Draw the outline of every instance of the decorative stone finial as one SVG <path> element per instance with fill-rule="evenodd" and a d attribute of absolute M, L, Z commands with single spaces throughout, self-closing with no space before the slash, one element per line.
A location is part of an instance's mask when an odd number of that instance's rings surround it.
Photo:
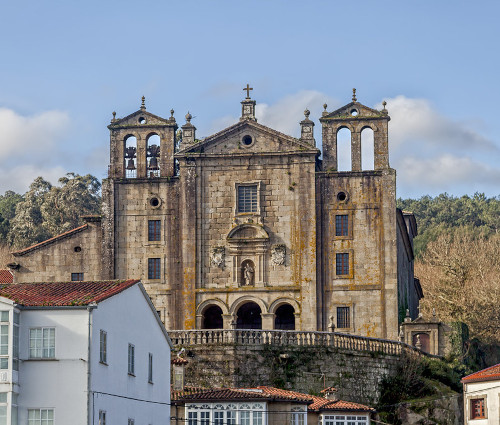
<path fill-rule="evenodd" d="M 144 110 L 146 109 L 145 102 L 145 96 L 142 96 L 141 109 L 145 109 Z"/>
<path fill-rule="evenodd" d="M 115 121 L 116 119 L 116 111 L 113 111 L 112 113 L 113 117 L 112 121 Z"/>
<path fill-rule="evenodd" d="M 306 108 L 304 112 L 305 118 L 308 119 L 309 119 L 310 113 L 310 111 Z"/>
<path fill-rule="evenodd" d="M 356 94 L 356 90 L 354 87 L 353 90 L 352 101 L 355 102 L 357 101 Z"/>
<path fill-rule="evenodd" d="M 192 116 L 189 112 L 188 110 L 188 112 L 185 116 L 187 124 L 188 122 L 189 124 L 192 118 Z"/>
<path fill-rule="evenodd" d="M 327 110 L 327 106 L 329 106 L 325 103 L 326 104 L 323 104 L 324 111 L 326 112 Z"/>
<path fill-rule="evenodd" d="M 170 110 L 171 116 L 172 119 L 174 114 L 174 109 L 172 109 Z"/>
<path fill-rule="evenodd" d="M 383 103 L 382 101 L 383 109 L 385 112 L 387 103 L 384 99 Z"/>

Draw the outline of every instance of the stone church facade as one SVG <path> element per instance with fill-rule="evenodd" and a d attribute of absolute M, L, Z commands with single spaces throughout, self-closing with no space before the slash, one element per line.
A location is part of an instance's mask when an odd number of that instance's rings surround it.
<path fill-rule="evenodd" d="M 395 202 L 396 172 L 389 167 L 388 134 L 389 115 L 385 107 L 380 111 L 361 105 L 353 94 L 352 102 L 332 112 L 324 111 L 321 116 L 323 153 L 315 146 L 314 125 L 307 110 L 300 124 L 301 138 L 294 138 L 258 123 L 255 114 L 256 103 L 248 95 L 241 103 L 241 118 L 234 125 L 199 141 L 189 112 L 180 133 L 174 115 L 164 119 L 147 111 L 144 100 L 139 110 L 123 118 L 113 118 L 110 124 L 110 157 L 109 176 L 103 183 L 103 216 L 85 217 L 85 225 L 36 245 L 13 253 L 16 264 L 14 282 L 118 279 L 141 278 L 167 329 L 240 328 L 331 330 L 369 336 L 396 339 L 399 325 L 407 308 L 415 316 L 421 291 L 413 276 L 413 236 L 417 235 L 414 215 L 397 210 Z M 351 171 L 337 171 L 337 133 L 345 127 L 351 132 Z M 367 127 L 373 131 L 374 168 L 363 171 L 361 160 L 361 133 Z"/>

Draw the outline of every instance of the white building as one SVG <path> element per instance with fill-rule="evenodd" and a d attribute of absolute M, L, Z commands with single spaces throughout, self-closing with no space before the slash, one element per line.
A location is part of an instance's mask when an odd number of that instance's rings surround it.
<path fill-rule="evenodd" d="M 500 424 L 500 364 L 493 366 L 467 376 L 462 379 L 464 390 L 464 416 L 466 425 L 475 425 Z"/>
<path fill-rule="evenodd" d="M 129 425 L 168 424 L 170 416 L 170 352 L 172 345 L 166 331 L 141 283 L 136 280 L 118 281 L 45 283 L 0 285 L 0 424 L 57 425 L 124 424 Z"/>

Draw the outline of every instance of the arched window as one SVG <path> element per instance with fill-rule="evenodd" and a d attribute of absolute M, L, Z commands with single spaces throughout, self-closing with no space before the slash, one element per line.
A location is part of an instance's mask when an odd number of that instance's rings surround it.
<path fill-rule="evenodd" d="M 202 329 L 222 329 L 223 327 L 222 309 L 218 305 L 213 305 L 206 308 L 203 313 L 203 320 Z"/>
<path fill-rule="evenodd" d="M 362 130 L 361 135 L 361 170 L 374 170 L 374 133 L 371 128 L 367 127 Z"/>
<path fill-rule="evenodd" d="M 351 152 L 351 133 L 349 129 L 344 127 L 338 130 L 337 135 L 337 171 L 352 171 Z"/>
<path fill-rule="evenodd" d="M 275 329 L 284 330 L 295 330 L 295 320 L 294 309 L 291 305 L 287 304 L 283 304 L 276 309 L 275 316 Z"/>
<path fill-rule="evenodd" d="M 147 176 L 151 178 L 152 177 L 159 177 L 160 175 L 159 161 L 160 153 L 160 137 L 156 134 L 150 134 L 147 139 Z"/>
<path fill-rule="evenodd" d="M 124 147 L 124 155 L 125 173 L 125 177 L 130 178 L 136 178 L 137 176 L 136 151 L 137 153 L 137 140 L 135 136 L 127 135 L 124 141 L 125 146 Z"/>
<path fill-rule="evenodd" d="M 254 302 L 249 302 L 244 304 L 238 309 L 237 316 L 237 329 L 262 329 L 262 325 L 261 308 Z"/>

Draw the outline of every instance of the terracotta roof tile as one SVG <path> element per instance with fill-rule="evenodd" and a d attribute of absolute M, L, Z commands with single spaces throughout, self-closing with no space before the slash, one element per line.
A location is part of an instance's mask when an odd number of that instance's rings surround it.
<path fill-rule="evenodd" d="M 46 240 L 31 246 L 18 251 L 12 252 L 12 255 L 17 256 L 22 256 L 32 251 L 55 242 L 58 240 L 66 238 L 85 230 L 88 228 L 88 224 L 85 224 L 76 228 L 75 228 Z"/>
<path fill-rule="evenodd" d="M 314 400 L 312 404 L 308 406 L 308 410 L 317 411 L 322 411 L 326 410 L 333 411 L 362 411 L 371 412 L 376 410 L 368 406 L 357 403 L 341 400 L 329 400 L 322 397 L 313 396 Z"/>
<path fill-rule="evenodd" d="M 184 365 L 190 363 L 186 359 L 178 357 L 176 357 L 171 359 L 171 364 L 176 365 Z"/>
<path fill-rule="evenodd" d="M 261 392 L 250 391 L 242 389 L 221 388 L 219 389 L 207 389 L 197 392 L 185 394 L 179 398 L 186 402 L 191 401 L 201 401 L 244 400 L 269 400 L 274 398 Z"/>
<path fill-rule="evenodd" d="M 462 378 L 461 382 L 465 383 L 474 382 L 486 381 L 493 380 L 500 380 L 500 364 L 492 366 Z"/>
<path fill-rule="evenodd" d="M 6 269 L 0 269 L 0 284 L 2 284 L 7 283 L 5 284 L 13 283 L 13 276 L 10 270 Z"/>
<path fill-rule="evenodd" d="M 116 280 L 112 281 L 72 282 L 36 283 L 10 284 L 0 286 L 0 296 L 6 297 L 23 306 L 84 306 L 94 302 L 98 303 L 130 287 L 139 282 L 139 280 L 129 280 L 121 281 Z"/>

